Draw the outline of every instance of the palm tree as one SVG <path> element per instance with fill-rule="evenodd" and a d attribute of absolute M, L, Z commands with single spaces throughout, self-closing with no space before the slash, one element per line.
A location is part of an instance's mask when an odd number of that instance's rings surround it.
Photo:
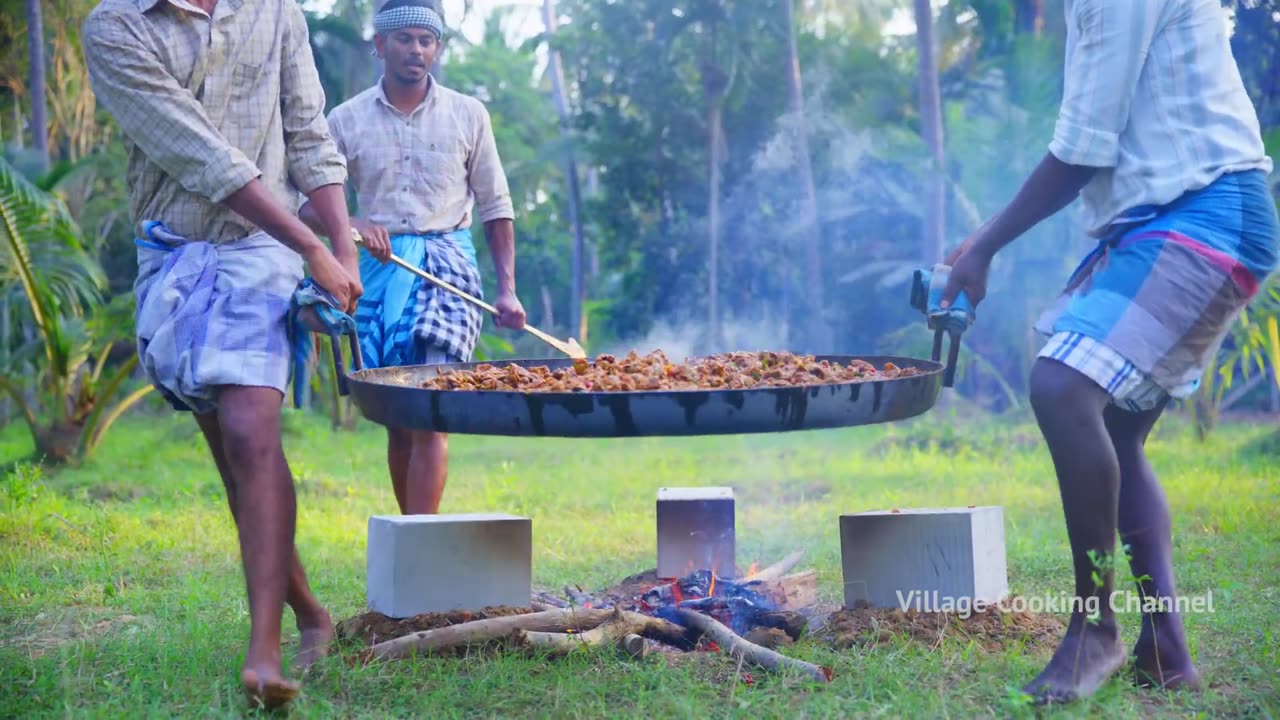
<path fill-rule="evenodd" d="M 29 38 L 29 83 L 32 97 L 31 123 L 33 139 L 33 146 L 38 155 L 41 172 L 47 170 L 49 161 L 47 121 L 46 116 L 46 91 L 45 72 L 46 68 L 44 38 L 40 0 L 26 0 L 26 9 Z"/>
<path fill-rule="evenodd" d="M 7 304 L 22 313 L 15 325 L 32 329 L 33 338 L 20 344 L 0 370 L 0 389 L 14 401 L 19 413 L 29 427 L 39 455 L 56 462 L 88 458 L 115 420 L 151 390 L 149 384 L 138 388 L 109 408 L 110 402 L 123 387 L 137 363 L 136 354 L 108 372 L 109 355 L 117 342 L 131 335 L 133 296 L 125 295 L 103 305 L 101 293 L 106 283 L 103 271 L 84 247 L 79 229 L 60 200 L 31 183 L 6 161 L 0 161 L 0 292 L 17 296 L 19 302 Z M 8 349 L 14 339 L 0 338 Z"/>

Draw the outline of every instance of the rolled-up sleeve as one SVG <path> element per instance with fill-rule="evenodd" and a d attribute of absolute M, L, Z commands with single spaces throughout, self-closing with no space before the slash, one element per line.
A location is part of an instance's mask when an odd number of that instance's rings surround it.
<path fill-rule="evenodd" d="M 142 31 L 126 17 L 97 11 L 88 17 L 82 27 L 85 57 L 92 90 L 96 98 L 111 114 L 123 131 L 149 159 L 189 191 L 203 196 L 214 202 L 221 202 L 262 173 L 241 151 L 230 144 L 212 124 L 191 92 L 180 86 L 143 39 Z"/>
<path fill-rule="evenodd" d="M 322 186 L 345 183 L 347 177 L 346 163 L 330 132 L 330 126 L 324 115 L 325 96 L 310 46 L 305 17 L 297 3 L 288 3 L 281 67 L 281 106 L 288 173 L 291 181 L 300 192 L 307 194 Z"/>
<path fill-rule="evenodd" d="M 1157 23 L 1158 10 L 1152 0 L 1076 0 L 1068 14 L 1068 50 L 1065 61 L 1063 98 L 1049 151 L 1063 163 L 1093 167 L 1114 167 L 1119 160 L 1121 135 L 1128 123 L 1130 110 Z"/>
<path fill-rule="evenodd" d="M 507 179 L 497 149 L 489 113 L 480 101 L 473 101 L 476 132 L 475 149 L 468 163 L 468 182 L 476 201 L 476 217 L 482 223 L 500 219 L 514 219 L 514 210 Z"/>

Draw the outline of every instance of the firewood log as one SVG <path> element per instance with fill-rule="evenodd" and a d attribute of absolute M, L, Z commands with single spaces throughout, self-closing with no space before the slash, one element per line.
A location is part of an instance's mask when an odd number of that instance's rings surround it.
<path fill-rule="evenodd" d="M 617 617 L 617 611 L 610 609 L 558 609 L 534 613 L 480 620 L 415 633 L 376 644 L 367 650 L 369 658 L 386 659 L 398 659 L 420 654 L 445 653 L 470 646 L 511 639 L 516 631 L 551 633 L 584 632 L 592 630 Z M 683 649 L 691 649 L 694 643 L 687 637 L 688 633 L 678 625 L 635 613 L 622 612 L 623 618 L 644 630 L 639 635 Z"/>
<path fill-rule="evenodd" d="M 518 630 L 513 633 L 514 639 L 518 644 L 556 654 L 566 654 L 579 649 L 615 645 L 635 658 L 643 657 L 645 646 L 643 636 L 648 635 L 671 638 L 675 637 L 684 638 L 684 631 L 668 621 L 628 612 L 618 611 L 614 618 L 591 630 L 581 633 L 561 633 Z"/>
<path fill-rule="evenodd" d="M 785 557 L 780 561 L 759 571 L 750 577 L 741 578 L 742 581 L 762 580 L 766 581 L 781 578 L 797 564 L 803 555 L 803 550 L 798 550 Z"/>
<path fill-rule="evenodd" d="M 819 682 L 827 683 L 831 679 L 827 670 L 811 663 L 788 657 L 750 642 L 735 633 L 727 627 L 710 617 L 687 609 L 675 609 L 677 622 L 715 642 L 734 657 L 768 671 L 777 673 L 787 669 L 792 669 L 805 674 Z"/>
<path fill-rule="evenodd" d="M 818 601 L 817 591 L 816 570 L 807 570 L 802 572 L 762 582 L 754 586 L 754 589 L 767 597 L 773 604 L 775 611 L 795 610 L 812 606 Z"/>

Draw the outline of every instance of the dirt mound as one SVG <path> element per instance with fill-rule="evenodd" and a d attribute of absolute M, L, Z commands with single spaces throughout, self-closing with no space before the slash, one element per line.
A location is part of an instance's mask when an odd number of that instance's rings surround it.
<path fill-rule="evenodd" d="M 913 608 L 909 610 L 878 608 L 861 605 L 852 609 L 841 609 L 829 617 L 818 634 L 842 649 L 888 642 L 904 636 L 915 642 L 935 647 L 945 638 L 966 642 L 973 641 L 988 651 L 1001 651 L 1013 645 L 1023 645 L 1028 652 L 1052 651 L 1066 627 L 1056 616 L 1014 609 L 1014 599 L 1007 599 L 999 605 L 975 609 L 966 615 L 958 612 L 920 612 Z"/>
<path fill-rule="evenodd" d="M 363 647 L 422 631 L 431 630 L 478 620 L 524 614 L 534 612 L 532 607 L 495 606 L 476 611 L 454 611 L 443 613 L 428 613 L 401 619 L 392 618 L 377 612 L 368 612 L 340 621 L 335 628 L 337 639 L 358 641 Z"/>

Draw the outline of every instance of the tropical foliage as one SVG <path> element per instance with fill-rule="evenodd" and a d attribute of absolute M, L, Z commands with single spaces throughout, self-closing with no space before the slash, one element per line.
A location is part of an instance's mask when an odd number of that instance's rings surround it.
<path fill-rule="evenodd" d="M 52 461 L 78 460 L 91 454 L 114 421 L 151 389 L 145 385 L 117 400 L 138 360 L 131 352 L 123 363 L 111 363 L 115 343 L 130 340 L 132 324 L 132 298 L 126 293 L 104 304 L 101 293 L 106 278 L 92 255 L 85 251 L 78 227 L 60 200 L 27 181 L 10 163 L 0 160 L 0 286 L 6 293 L 4 327 L 31 330 L 33 338 L 8 333 L 2 338 L 5 351 L 0 388 L 14 402 L 22 419 L 29 425 L 38 453 Z"/>
<path fill-rule="evenodd" d="M 844 353 L 927 353 L 930 336 L 907 302 L 907 282 L 914 267 L 936 259 L 935 227 L 950 247 L 1003 205 L 1045 152 L 1059 102 L 1065 29 L 1062 0 L 975 0 L 928 4 L 899 0 L 675 0 L 544 0 L 536 5 L 489 6 L 483 19 L 475 2 L 448 4 L 450 33 L 435 75 L 453 89 L 481 98 L 489 109 L 517 210 L 517 284 L 532 323 L 556 335 L 577 337 L 593 353 L 664 348 L 671 356 L 731 348 L 831 349 Z M 55 295 L 96 292 L 107 298 L 128 294 L 134 270 L 121 138 L 108 117 L 92 105 L 79 57 L 78 27 L 92 0 L 53 0 L 44 4 L 49 83 L 69 90 L 49 93 L 48 131 L 58 195 L 84 231 L 82 253 L 96 257 L 106 283 L 67 282 L 56 257 L 34 259 Z M 1021 405 L 1038 340 L 1029 329 L 1089 242 L 1070 210 L 1043 223 L 997 258 L 978 322 L 965 336 L 958 393 L 993 411 Z M 369 52 L 374 0 L 303 1 L 329 108 L 376 82 L 381 68 Z M 1203 411 L 1229 405 L 1270 408 L 1271 397 L 1255 379 L 1277 366 L 1269 329 L 1275 317 L 1274 280 L 1233 330 L 1195 405 Z M 1280 106 L 1274 48 L 1280 47 L 1280 20 L 1269 3 L 1224 0 L 1224 14 L 1234 29 L 1232 48 L 1275 155 Z M 30 172 L 28 39 L 22 31 L 23 0 L 0 0 L 0 131 L 17 166 Z M 937 115 L 922 99 L 933 83 L 921 82 L 919 37 L 911 22 L 930 6 L 937 68 Z M 538 357 L 552 352 L 533 338 L 487 327 L 481 355 Z M 16 272 L 5 267 L 7 338 L 36 338 Z M 318 358 L 313 406 L 349 427 L 354 409 L 335 397 L 330 359 Z M 60 312 L 73 319 L 98 300 L 67 297 Z M 573 158 L 582 207 L 574 214 L 566 158 Z M 476 228 L 487 292 L 494 291 L 485 242 Z M 580 217 L 585 255 L 577 262 L 571 216 Z M 554 48 L 562 64 L 562 82 L 551 76 L 545 58 Z M 927 128 L 938 115 L 943 126 L 939 145 Z M 32 252 L 57 254 L 65 244 Z"/>

